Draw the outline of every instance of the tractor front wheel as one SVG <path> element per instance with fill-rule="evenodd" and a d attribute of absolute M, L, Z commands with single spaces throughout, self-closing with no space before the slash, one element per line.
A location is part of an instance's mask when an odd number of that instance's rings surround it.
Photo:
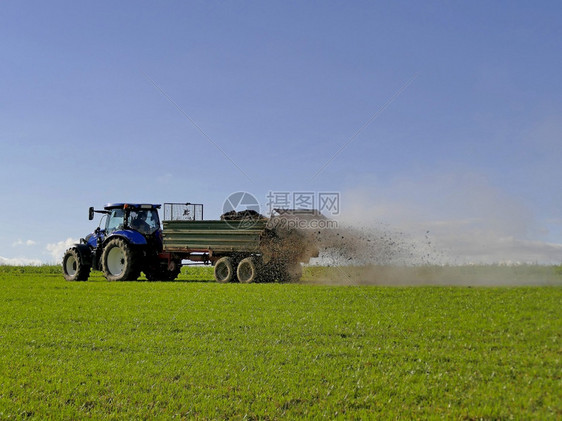
<path fill-rule="evenodd" d="M 87 264 L 82 263 L 81 257 L 79 251 L 74 247 L 67 250 L 64 255 L 62 264 L 63 270 L 63 274 L 64 278 L 68 281 L 86 281 L 89 277 L 91 266 Z"/>
<path fill-rule="evenodd" d="M 139 271 L 137 268 L 137 263 L 135 260 L 134 252 L 128 243 L 124 240 L 120 238 L 115 238 L 110 240 L 104 248 L 102 255 L 102 267 L 104 274 L 108 281 L 117 281 L 136 280 L 139 275 Z"/>

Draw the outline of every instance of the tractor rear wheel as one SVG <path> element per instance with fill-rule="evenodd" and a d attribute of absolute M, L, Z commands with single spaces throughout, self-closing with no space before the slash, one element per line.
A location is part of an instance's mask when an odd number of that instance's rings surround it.
<path fill-rule="evenodd" d="M 110 281 L 117 281 L 136 280 L 141 272 L 138 270 L 134 252 L 126 241 L 120 238 L 115 238 L 110 240 L 104 248 L 102 255 L 102 267 L 105 277 Z"/>
<path fill-rule="evenodd" d="M 232 261 L 231 257 L 223 257 L 216 261 L 214 268 L 214 275 L 217 282 L 224 283 L 232 282 L 235 277 L 234 267 Z"/>
<path fill-rule="evenodd" d="M 63 270 L 63 274 L 64 278 L 68 281 L 85 281 L 88 279 L 91 267 L 92 266 L 82 263 L 80 254 L 76 247 L 74 247 L 67 250 L 64 255 L 62 264 Z"/>
<path fill-rule="evenodd" d="M 251 257 L 247 257 L 240 261 L 237 268 L 237 275 L 239 282 L 244 283 L 251 283 L 257 280 L 258 274 L 258 269 L 255 258 Z"/>

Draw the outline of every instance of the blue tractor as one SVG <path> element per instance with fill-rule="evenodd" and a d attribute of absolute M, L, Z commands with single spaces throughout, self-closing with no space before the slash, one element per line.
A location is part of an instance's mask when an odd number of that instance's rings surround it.
<path fill-rule="evenodd" d="M 181 270 L 181 261 L 169 254 L 163 252 L 162 233 L 158 211 L 161 205 L 150 204 L 113 203 L 105 206 L 103 210 L 89 209 L 89 219 L 93 220 L 95 212 L 103 214 L 102 222 L 105 218 L 105 224 L 103 229 L 101 222 L 97 229 L 65 252 L 62 263 L 64 279 L 71 281 L 87 281 L 91 270 L 102 270 L 108 281 L 117 281 L 136 280 L 143 271 L 148 280 L 161 280 L 165 281 L 174 280 Z"/>

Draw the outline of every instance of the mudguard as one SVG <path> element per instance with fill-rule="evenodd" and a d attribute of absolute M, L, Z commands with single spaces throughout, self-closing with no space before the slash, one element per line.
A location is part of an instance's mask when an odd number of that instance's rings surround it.
<path fill-rule="evenodd" d="M 121 237 L 126 239 L 130 244 L 137 245 L 146 245 L 147 241 L 145 237 L 140 233 L 136 231 L 132 230 L 116 230 L 109 236 L 105 239 L 104 243 L 111 239 L 115 237 Z"/>
<path fill-rule="evenodd" d="M 74 244 L 72 247 L 77 249 L 80 259 L 82 264 L 91 265 L 92 263 L 92 250 L 89 245 L 85 244 Z"/>

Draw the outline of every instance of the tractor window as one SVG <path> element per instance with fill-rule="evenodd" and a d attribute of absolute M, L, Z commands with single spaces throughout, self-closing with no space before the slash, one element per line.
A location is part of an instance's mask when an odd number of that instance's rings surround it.
<path fill-rule="evenodd" d="M 143 234 L 151 234 L 160 228 L 160 225 L 157 211 L 154 209 L 139 209 L 137 210 L 131 210 L 129 219 L 131 228 L 136 230 Z"/>
<path fill-rule="evenodd" d="M 113 209 L 107 220 L 106 231 L 108 234 L 118 229 L 118 228 L 122 228 L 124 220 L 124 213 L 123 209 Z"/>

